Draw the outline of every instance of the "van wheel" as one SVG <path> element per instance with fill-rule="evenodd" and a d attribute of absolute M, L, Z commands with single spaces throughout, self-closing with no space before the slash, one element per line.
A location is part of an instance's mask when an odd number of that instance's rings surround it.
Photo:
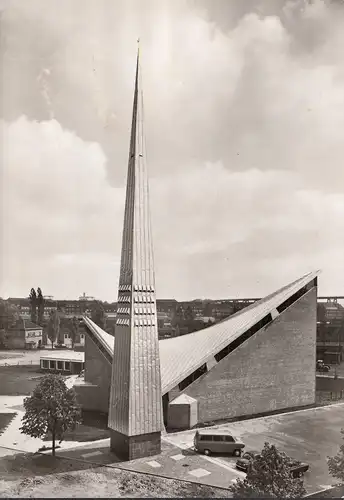
<path fill-rule="evenodd" d="M 241 450 L 240 449 L 236 449 L 235 451 L 234 449 L 234 456 L 239 457 L 241 454 Z"/>
<path fill-rule="evenodd" d="M 210 450 L 209 449 L 205 449 L 204 452 L 205 455 L 208 456 L 210 455 Z"/>

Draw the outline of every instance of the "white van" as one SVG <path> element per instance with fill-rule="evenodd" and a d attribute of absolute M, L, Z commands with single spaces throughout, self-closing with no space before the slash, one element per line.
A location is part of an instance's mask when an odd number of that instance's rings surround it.
<path fill-rule="evenodd" d="M 223 430 L 205 429 L 203 430 L 197 430 L 194 437 L 194 446 L 195 450 L 206 455 L 210 455 L 212 453 L 233 454 L 235 456 L 240 456 L 245 444 L 236 439 L 229 431 Z"/>

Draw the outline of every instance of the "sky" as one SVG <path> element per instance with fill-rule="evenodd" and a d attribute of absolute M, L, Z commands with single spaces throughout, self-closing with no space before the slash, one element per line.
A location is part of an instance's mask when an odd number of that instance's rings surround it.
<path fill-rule="evenodd" d="M 141 39 L 141 58 L 145 111 L 145 127 L 150 186 L 157 297 L 175 299 L 261 297 L 314 269 L 322 269 L 318 287 L 321 294 L 344 294 L 344 57 L 344 5 L 339 1 L 269 0 L 60 0 L 0 0 L 1 56 L 0 96 L 1 160 L 0 297 L 27 296 L 31 287 L 41 286 L 44 294 L 60 298 L 77 298 L 84 292 L 101 300 L 116 301 L 117 294 L 137 38 Z"/>

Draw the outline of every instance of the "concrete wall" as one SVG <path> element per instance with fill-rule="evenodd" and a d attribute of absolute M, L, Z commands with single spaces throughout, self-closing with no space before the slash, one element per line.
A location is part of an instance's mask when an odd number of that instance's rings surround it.
<path fill-rule="evenodd" d="M 332 376 L 327 377 L 323 376 L 317 376 L 316 379 L 316 390 L 322 392 L 340 392 L 344 390 L 344 378 L 340 377 L 336 379 Z"/>
<path fill-rule="evenodd" d="M 267 327 L 261 330 L 222 360 L 207 373 L 187 388 L 183 393 L 199 400 L 199 421 L 203 422 L 225 418 L 262 413 L 285 408 L 308 405 L 315 402 L 316 307 L 317 292 L 314 288 L 281 314 Z"/>
<path fill-rule="evenodd" d="M 92 339 L 87 334 L 86 338 L 85 349 L 85 381 L 98 387 L 97 392 L 97 398 L 100 412 L 108 413 L 109 405 L 109 399 L 112 367 L 111 365 L 99 350 L 97 346 L 93 343 Z M 84 409 L 90 409 L 89 407 Z"/>

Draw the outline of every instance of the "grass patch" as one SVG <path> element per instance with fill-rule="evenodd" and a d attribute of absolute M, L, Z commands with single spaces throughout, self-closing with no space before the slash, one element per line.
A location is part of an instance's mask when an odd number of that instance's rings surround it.
<path fill-rule="evenodd" d="M 24 366 L 18 365 L 20 366 L 0 366 L 0 374 L 1 384 L 0 391 L 1 395 L 9 396 L 26 395 L 30 395 L 44 375 L 39 373 L 39 367 L 32 365 Z"/>
<path fill-rule="evenodd" d="M 107 426 L 107 415 L 95 412 L 82 412 L 82 423 L 73 430 L 67 431 L 64 435 L 63 441 L 87 442 L 98 441 L 96 440 L 106 439 L 110 437 L 110 431 Z M 44 437 L 44 441 L 51 441 L 51 437 L 49 433 Z"/>
<path fill-rule="evenodd" d="M 16 415 L 16 413 L 0 413 L 0 435 L 1 435 Z"/>
<path fill-rule="evenodd" d="M 98 440 L 102 439 L 106 439 L 110 437 L 110 431 L 106 429 L 100 429 L 96 427 L 93 427 L 82 424 L 80 424 L 73 430 L 66 432 L 64 435 L 63 441 L 89 442 Z M 44 441 L 51 441 L 51 436 L 47 435 L 44 439 Z"/>

